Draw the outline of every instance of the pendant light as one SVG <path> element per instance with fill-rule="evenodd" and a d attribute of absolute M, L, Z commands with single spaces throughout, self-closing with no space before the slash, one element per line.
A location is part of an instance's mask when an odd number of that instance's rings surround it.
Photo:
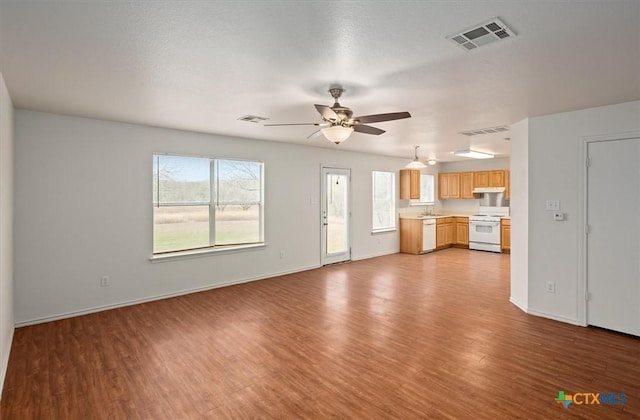
<path fill-rule="evenodd" d="M 417 154 L 417 149 L 421 146 L 415 146 L 414 153 L 414 160 L 405 166 L 405 168 L 412 169 L 422 169 L 427 167 L 425 164 L 420 161 L 419 160 Z"/>

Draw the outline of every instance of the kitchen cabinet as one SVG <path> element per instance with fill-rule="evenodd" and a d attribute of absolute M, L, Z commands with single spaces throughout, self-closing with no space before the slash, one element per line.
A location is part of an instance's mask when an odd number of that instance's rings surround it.
<path fill-rule="evenodd" d="M 505 171 L 503 170 L 494 170 L 489 172 L 489 187 L 504 187 L 505 185 Z"/>
<path fill-rule="evenodd" d="M 438 178 L 439 182 L 438 199 L 445 199 L 459 198 L 466 199 L 474 199 L 473 188 L 490 187 L 506 187 L 505 198 L 509 199 L 508 181 L 509 171 L 505 170 L 492 170 L 490 171 L 463 172 L 455 173 L 439 173 Z"/>
<path fill-rule="evenodd" d="M 474 188 L 484 187 L 488 187 L 489 185 L 489 171 L 480 171 L 478 172 L 474 172 Z"/>
<path fill-rule="evenodd" d="M 504 253 L 510 253 L 510 219 L 501 219 L 501 251 Z"/>
<path fill-rule="evenodd" d="M 460 173 L 439 173 L 438 176 L 439 185 L 438 192 L 438 197 L 441 199 L 445 199 L 460 198 Z"/>
<path fill-rule="evenodd" d="M 419 254 L 433 250 L 434 248 L 435 235 L 434 228 L 435 221 L 433 219 L 429 220 L 417 219 L 410 219 L 400 218 L 400 253 Z M 431 235 L 426 237 L 423 235 Z"/>
<path fill-rule="evenodd" d="M 474 172 L 473 180 L 474 188 L 485 187 L 505 187 L 506 170 L 492 170 L 490 171 L 482 171 Z"/>
<path fill-rule="evenodd" d="M 449 247 L 454 243 L 454 219 L 456 218 L 450 217 L 436 219 L 436 249 L 440 249 L 444 248 Z"/>
<path fill-rule="evenodd" d="M 504 196 L 506 200 L 510 200 L 510 171 L 505 171 L 505 196 Z"/>
<path fill-rule="evenodd" d="M 420 199 L 420 170 L 412 169 L 404 169 L 400 171 L 400 199 Z"/>
<path fill-rule="evenodd" d="M 420 254 L 422 247 L 422 236 L 423 224 L 421 219 L 406 219 L 400 218 L 400 253 Z"/>
<path fill-rule="evenodd" d="M 466 217 L 455 217 L 455 226 L 454 245 L 457 247 L 468 248 L 469 244 L 469 219 Z"/>
<path fill-rule="evenodd" d="M 474 172 L 464 172 L 460 174 L 460 198 L 467 199 L 474 199 L 473 193 L 474 183 Z"/>

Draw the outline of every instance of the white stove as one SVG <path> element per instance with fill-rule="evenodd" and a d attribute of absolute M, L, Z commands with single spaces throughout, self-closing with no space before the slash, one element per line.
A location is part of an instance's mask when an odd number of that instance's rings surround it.
<path fill-rule="evenodd" d="M 501 252 L 500 235 L 500 228 L 501 218 L 509 215 L 509 207 L 486 207 L 480 206 L 478 214 L 469 217 L 469 249 L 496 252 Z"/>

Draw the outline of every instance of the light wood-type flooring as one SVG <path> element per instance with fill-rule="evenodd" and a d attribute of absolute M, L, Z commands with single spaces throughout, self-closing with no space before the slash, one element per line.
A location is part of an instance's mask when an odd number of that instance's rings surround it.
<path fill-rule="evenodd" d="M 0 411 L 1 419 L 321 419 L 325 418 L 396 419 L 444 418 L 469 419 L 640 418 L 640 339 L 600 329 L 578 327 L 525 314 L 509 302 L 509 256 L 451 248 L 424 256 L 398 254 L 323 268 L 215 290 L 17 329 L 15 334 Z M 571 405 L 565 409 L 554 401 L 559 393 L 626 393 L 626 405 Z"/>

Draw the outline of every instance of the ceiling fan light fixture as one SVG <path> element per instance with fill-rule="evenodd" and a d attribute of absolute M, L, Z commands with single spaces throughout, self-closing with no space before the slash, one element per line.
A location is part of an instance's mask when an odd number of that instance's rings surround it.
<path fill-rule="evenodd" d="M 327 139 L 336 144 L 339 144 L 345 140 L 348 139 L 354 130 L 353 127 L 346 127 L 338 125 L 334 126 L 323 128 L 321 130 L 323 134 Z"/>
<path fill-rule="evenodd" d="M 419 160 L 417 154 L 417 149 L 421 146 L 415 146 L 414 153 L 414 160 L 405 166 L 405 168 L 412 169 L 422 169 L 427 167 L 424 163 Z"/>
<path fill-rule="evenodd" d="M 462 157 L 465 157 L 477 159 L 485 159 L 494 158 L 495 156 L 494 154 L 476 151 L 474 150 L 468 149 L 466 150 L 461 150 L 454 152 L 454 155 Z"/>

